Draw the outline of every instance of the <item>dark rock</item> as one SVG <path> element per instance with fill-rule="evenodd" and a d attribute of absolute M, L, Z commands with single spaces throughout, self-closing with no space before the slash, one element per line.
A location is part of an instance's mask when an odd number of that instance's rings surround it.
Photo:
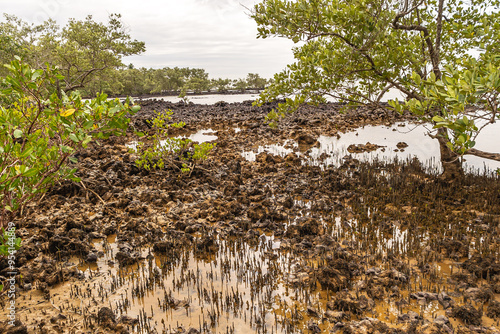
<path fill-rule="evenodd" d="M 482 257 L 479 255 L 475 255 L 467 260 L 461 265 L 470 272 L 475 274 L 477 276 L 482 278 L 487 279 L 488 275 L 491 277 L 500 274 L 500 262 L 496 261 L 496 259 L 492 256 L 488 256 Z"/>
<path fill-rule="evenodd" d="M 98 256 L 98 254 L 93 252 L 88 254 L 85 261 L 91 263 L 97 262 Z"/>
<path fill-rule="evenodd" d="M 312 333 L 321 333 L 321 330 L 316 322 L 310 321 L 309 321 L 307 325 L 308 326 L 308 330 Z"/>
<path fill-rule="evenodd" d="M 256 157 L 256 161 L 260 163 L 274 164 L 275 163 L 275 159 L 272 155 L 265 152 L 261 152 L 263 153 L 259 153 Z"/>
<path fill-rule="evenodd" d="M 28 334 L 28 331 L 26 326 L 19 320 L 15 320 L 14 322 L 14 326 L 10 325 L 9 326 L 7 321 L 6 323 L 6 327 L 2 330 L 5 330 L 6 331 L 2 333 L 9 334 Z M 1 325 L 0 327 L 0 331 L 2 329 Z"/>
<path fill-rule="evenodd" d="M 345 288 L 348 284 L 348 280 L 346 276 L 342 274 L 339 270 L 329 266 L 318 269 L 318 280 L 322 287 L 326 287 L 335 292 Z"/>
<path fill-rule="evenodd" d="M 333 303 L 333 309 L 346 312 L 350 312 L 354 314 L 360 314 L 364 311 L 363 310 L 360 306 L 360 305 L 359 301 L 355 299 L 352 295 L 345 291 L 342 291 L 337 294 Z"/>
<path fill-rule="evenodd" d="M 318 318 L 320 317 L 320 312 L 316 309 L 312 307 L 307 307 L 307 312 L 310 316 Z"/>
<path fill-rule="evenodd" d="M 262 205 L 258 204 L 252 204 L 247 213 L 248 218 L 252 219 L 252 221 L 257 221 L 265 218 L 266 216 L 266 211 L 264 207 Z"/>
<path fill-rule="evenodd" d="M 404 142 L 398 142 L 396 146 L 397 146 L 398 149 L 403 149 L 409 146 L 408 145 L 408 144 Z"/>
<path fill-rule="evenodd" d="M 379 275 L 381 273 L 381 269 L 376 267 L 371 267 L 373 268 L 368 268 L 365 273 L 367 275 Z"/>
<path fill-rule="evenodd" d="M 174 243 L 169 241 L 158 241 L 160 242 L 156 242 L 153 246 L 153 251 L 155 252 L 164 253 L 173 248 L 174 247 Z"/>
<path fill-rule="evenodd" d="M 486 315 L 491 318 L 495 319 L 500 318 L 500 302 L 494 301 L 490 301 L 489 304 Z"/>
<path fill-rule="evenodd" d="M 475 301 L 488 302 L 494 295 L 493 291 L 490 286 L 486 285 L 484 285 L 480 287 L 482 288 L 469 288 L 465 291 L 464 295 L 468 298 L 475 300 Z"/>
<path fill-rule="evenodd" d="M 438 295 L 437 293 L 421 292 L 416 292 L 418 293 L 414 293 L 410 294 L 410 298 L 418 300 L 420 302 L 427 303 L 430 301 L 434 300 L 438 300 Z"/>
<path fill-rule="evenodd" d="M 308 134 L 301 134 L 297 136 L 296 139 L 300 146 L 301 145 L 311 145 L 315 144 L 317 140 L 310 135 Z"/>
<path fill-rule="evenodd" d="M 140 322 L 139 321 L 137 318 L 133 318 L 129 316 L 125 315 L 123 315 L 119 318 L 118 322 L 122 323 L 126 325 L 135 325 Z"/>
<path fill-rule="evenodd" d="M 119 263 L 121 265 L 130 265 L 135 263 L 138 261 L 138 257 L 131 253 L 127 251 L 118 251 L 115 256 L 115 258 Z"/>
<path fill-rule="evenodd" d="M 356 144 L 358 145 L 353 144 L 349 145 L 347 149 L 348 152 L 351 153 L 358 153 L 369 152 L 374 151 L 380 148 L 382 148 L 385 146 L 375 145 L 377 144 L 372 144 L 369 142 L 365 143 L 367 144 Z"/>
<path fill-rule="evenodd" d="M 297 223 L 289 226 L 286 235 L 290 237 L 297 236 L 301 237 L 311 235 L 321 235 L 322 230 L 322 226 L 320 222 L 316 219 L 310 218 L 297 218 Z"/>
<path fill-rule="evenodd" d="M 325 315 L 329 320 L 330 322 L 334 322 L 336 323 L 340 321 L 345 318 L 346 318 L 346 313 L 339 311 L 326 310 Z"/>
<path fill-rule="evenodd" d="M 211 234 L 203 236 L 196 241 L 196 246 L 198 251 L 208 252 L 212 252 L 217 251 L 219 247 L 217 241 L 216 243 L 216 238 L 214 234 Z"/>
<path fill-rule="evenodd" d="M 450 314 L 452 317 L 457 318 L 464 322 L 466 325 L 480 326 L 482 322 L 481 315 L 478 310 L 475 309 L 472 305 L 468 304 L 464 306 L 457 306 L 452 308 Z"/>
<path fill-rule="evenodd" d="M 52 237 L 49 242 L 48 249 L 50 253 L 57 253 L 59 252 L 64 254 L 71 253 L 89 253 L 89 246 L 76 239 L 71 239 L 68 237 L 58 235 Z"/>
<path fill-rule="evenodd" d="M 448 318 L 446 316 L 440 315 L 434 319 L 434 321 L 433 325 L 437 327 L 435 331 L 431 331 L 431 333 L 441 333 L 454 334 L 453 326 L 450 322 Z"/>
<path fill-rule="evenodd" d="M 224 107 L 228 106 L 228 103 L 224 101 L 219 101 L 214 103 L 214 107 Z"/>
<path fill-rule="evenodd" d="M 434 319 L 434 322 L 440 325 L 446 325 L 451 326 L 449 319 L 445 316 L 444 315 L 440 315 Z"/>
<path fill-rule="evenodd" d="M 448 295 L 446 293 L 442 292 L 438 294 L 438 299 L 439 303 L 443 306 L 444 309 L 447 309 L 455 304 L 454 300 Z"/>
<path fill-rule="evenodd" d="M 98 319 L 98 323 L 104 326 L 108 326 L 116 324 L 116 321 L 115 316 L 111 309 L 108 307 L 103 307 L 99 309 L 97 317 Z"/>
<path fill-rule="evenodd" d="M 419 314 L 413 311 L 409 311 L 408 313 L 398 315 L 398 322 L 402 323 L 411 322 L 416 322 L 422 319 L 419 315 Z"/>

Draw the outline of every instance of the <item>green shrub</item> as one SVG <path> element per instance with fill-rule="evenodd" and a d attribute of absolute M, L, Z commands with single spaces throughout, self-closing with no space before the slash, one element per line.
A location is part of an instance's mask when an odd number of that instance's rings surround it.
<path fill-rule="evenodd" d="M 152 126 L 153 134 L 147 137 L 147 142 L 141 141 L 137 143 L 136 153 L 140 156 L 135 162 L 138 167 L 147 170 L 165 168 L 165 164 L 176 167 L 182 172 L 190 172 L 195 168 L 196 164 L 206 159 L 209 154 L 216 144 L 205 143 L 192 145 L 192 140 L 185 138 L 181 138 L 169 137 L 168 130 L 170 127 L 181 128 L 185 126 L 185 122 L 173 123 L 168 123 L 171 119 L 172 111 L 166 111 L 162 113 L 156 111 L 156 117 L 149 121 Z M 180 158 L 183 162 L 180 168 L 171 161 L 176 158 Z"/>
<path fill-rule="evenodd" d="M 0 225 L 5 226 L 25 205 L 39 196 L 58 180 L 67 179 L 78 181 L 74 174 L 76 169 L 70 168 L 68 162 L 77 162 L 73 155 L 79 148 L 85 148 L 91 140 L 107 138 L 111 135 L 122 135 L 128 127 L 129 119 L 126 115 L 131 115 L 139 110 L 139 106 L 133 106 L 132 101 L 128 99 L 123 103 L 118 100 L 108 100 L 106 95 L 102 94 L 91 100 L 82 100 L 78 92 L 72 92 L 68 95 L 51 91 L 49 87 L 55 87 L 62 78 L 56 69 L 48 67 L 44 70 L 34 70 L 17 58 L 6 66 L 11 74 L 3 80 L 0 95 L 0 198 L 1 204 Z"/>
<path fill-rule="evenodd" d="M 8 224 L 7 230 L 2 227 L 1 229 L 2 233 L 0 235 L 0 256 L 7 256 L 16 252 L 21 246 L 21 238 L 15 237 L 15 227 L 12 222 Z M 0 287 L 0 291 L 2 290 Z"/>

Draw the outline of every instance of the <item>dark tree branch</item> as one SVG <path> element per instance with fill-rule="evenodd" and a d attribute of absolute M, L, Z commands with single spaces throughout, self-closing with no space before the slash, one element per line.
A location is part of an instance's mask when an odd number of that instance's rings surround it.
<path fill-rule="evenodd" d="M 437 62 L 439 63 L 440 59 L 440 49 L 442 30 L 442 24 L 443 14 L 444 0 L 439 0 L 438 9 L 438 13 L 436 25 L 436 35 L 435 50 L 435 54 Z"/>
<path fill-rule="evenodd" d="M 87 71 L 82 74 L 78 80 L 74 80 L 76 81 L 80 81 L 76 84 L 73 84 L 69 82 L 66 82 L 66 91 L 71 91 L 75 89 L 84 87 L 84 82 L 87 77 L 94 72 L 103 70 L 107 68 L 108 66 L 104 65 L 106 66 L 104 66 L 100 68 L 94 68 Z"/>
<path fill-rule="evenodd" d="M 361 49 L 353 43 L 340 34 L 331 32 L 332 33 L 326 33 L 310 34 L 306 40 L 310 40 L 316 38 L 325 36 L 329 36 L 338 38 L 367 60 L 370 65 L 373 72 L 388 83 L 395 87 L 406 95 L 410 98 L 414 98 L 422 102 L 423 98 L 414 92 L 407 89 L 403 86 L 397 82 L 391 79 L 386 75 L 379 70 L 372 58 L 366 51 Z"/>
<path fill-rule="evenodd" d="M 479 150 L 473 148 L 468 150 L 463 154 L 466 155 L 472 155 L 487 159 L 498 161 L 500 161 L 500 153 L 495 153 L 487 152 Z"/>
<path fill-rule="evenodd" d="M 431 62 L 433 66 L 433 71 L 436 76 L 439 80 L 441 77 L 441 72 L 439 66 L 439 54 L 435 51 L 437 51 L 432 42 L 428 28 L 423 26 L 419 24 L 405 25 L 400 23 L 399 20 L 410 13 L 418 8 L 424 1 L 422 0 L 413 7 L 403 12 L 398 13 L 394 19 L 392 23 L 394 29 L 410 31 L 419 31 L 423 34 L 429 53 Z M 442 15 L 442 12 L 439 14 Z"/>

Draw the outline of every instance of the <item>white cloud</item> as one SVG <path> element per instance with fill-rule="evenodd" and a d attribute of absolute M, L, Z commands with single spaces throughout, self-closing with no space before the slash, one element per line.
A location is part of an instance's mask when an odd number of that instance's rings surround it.
<path fill-rule="evenodd" d="M 15 1 L 1 1 L 3 12 L 16 15 L 28 21 L 38 23 L 50 17 L 62 25 L 70 18 L 82 19 L 91 14 L 96 20 L 105 21 L 110 13 L 120 13 L 125 24 L 129 27 L 131 36 L 136 39 L 146 42 L 146 52 L 139 56 L 126 57 L 123 62 L 128 63 L 132 62 L 137 67 L 150 67 L 159 68 L 169 66 L 184 66 L 205 68 L 212 77 L 229 77 L 234 78 L 243 77 L 250 72 L 256 72 L 265 77 L 271 77 L 273 73 L 280 71 L 293 60 L 291 49 L 293 42 L 281 39 L 256 39 L 257 31 L 255 22 L 250 18 L 247 8 L 252 8 L 257 1 L 251 0 L 185 0 L 181 1 L 169 0 L 165 1 L 155 0 L 124 0 L 120 1 L 106 0 L 19 0 Z"/>

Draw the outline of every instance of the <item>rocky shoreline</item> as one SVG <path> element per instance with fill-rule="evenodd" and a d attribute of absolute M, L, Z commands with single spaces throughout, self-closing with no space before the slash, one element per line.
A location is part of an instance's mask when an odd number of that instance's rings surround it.
<path fill-rule="evenodd" d="M 376 161 L 368 164 L 347 156 L 339 168 L 325 168 L 304 164 L 295 152 L 282 157 L 265 152 L 257 154 L 255 161 L 247 161 L 240 152 L 294 138 L 304 152 L 315 146 L 319 135 L 339 136 L 365 125 L 391 124 L 414 118 L 381 110 L 353 110 L 342 113 L 338 104 L 304 107 L 273 129 L 264 124 L 265 116 L 276 105 L 252 106 L 251 101 L 231 104 L 220 102 L 210 106 L 146 100 L 130 125 L 137 131 L 149 132 L 148 121 L 156 111 L 172 110 L 173 121 L 184 121 L 187 127 L 173 131 L 172 136 L 208 128 L 217 133 L 217 147 L 208 159 L 188 176 L 182 175 L 173 167 L 153 172 L 142 171 L 134 165 L 135 156 L 125 144 L 136 139 L 132 132 L 126 137 L 116 137 L 79 153 L 77 168 L 81 183 L 64 182 L 55 186 L 37 203 L 27 208 L 25 218 L 16 222 L 23 244 L 16 260 L 20 273 L 18 306 L 21 324 L 8 330 L 6 321 L 0 327 L 2 333 L 115 333 L 138 332 L 197 333 L 206 327 L 178 324 L 162 327 L 140 315 L 128 314 L 125 301 L 122 310 L 106 302 L 114 288 L 94 296 L 90 283 L 104 273 L 98 270 L 89 276 L 80 270 L 83 263 L 98 263 L 106 257 L 106 264 L 121 268 L 136 266 L 138 270 L 150 260 L 161 256 L 181 261 L 185 257 L 218 257 L 226 241 L 234 252 L 242 245 L 254 246 L 269 267 L 293 258 L 294 270 L 276 269 L 275 276 L 260 279 L 263 308 L 265 304 L 264 290 L 277 280 L 289 290 L 321 296 L 301 304 L 297 313 L 275 318 L 276 332 L 399 333 L 500 333 L 500 264 L 499 259 L 500 181 L 488 176 L 468 175 L 462 180 L 447 184 L 436 176 L 426 174 L 419 162 Z M 84 311 L 64 306 L 63 296 L 87 298 L 89 302 Z M 270 333 L 271 329 L 263 325 L 267 318 L 263 314 L 262 319 L 246 321 L 255 332 Z M 164 298 L 171 309 L 186 308 L 179 300 Z M 264 236 L 271 237 L 278 247 L 259 246 Z M 98 249 L 95 240 L 108 240 L 112 235 L 114 240 Z M 0 276 L 6 276 L 7 265 L 4 258 L 0 263 Z M 72 292 L 57 290 L 69 282 Z M 212 327 L 212 333 L 226 332 L 226 328 Z M 88 296 L 77 289 L 89 289 Z M 278 304 L 265 310 L 279 309 Z M 5 304 L 0 314 L 4 320 Z M 235 292 L 234 303 L 240 303 Z"/>

